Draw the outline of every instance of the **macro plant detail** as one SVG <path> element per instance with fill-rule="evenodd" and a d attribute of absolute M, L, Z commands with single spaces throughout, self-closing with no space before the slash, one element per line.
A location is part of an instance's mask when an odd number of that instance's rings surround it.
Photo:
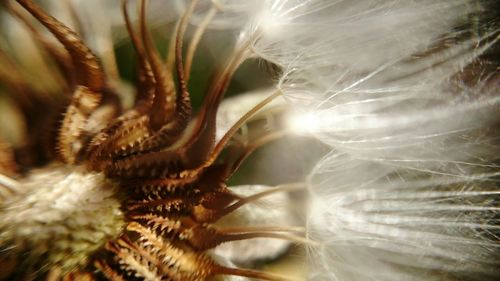
<path fill-rule="evenodd" d="M 148 1 L 63 1 L 75 26 L 71 29 L 40 1 L 26 0 L 0 1 L 4 14 L 24 28 L 42 58 L 29 55 L 29 48 L 17 50 L 21 43 L 2 39 L 0 81 L 13 109 L 2 116 L 20 116 L 22 137 L 0 132 L 0 280 L 200 280 L 250 278 L 266 280 L 296 280 L 292 274 L 277 275 L 232 264 L 238 257 L 218 249 L 241 239 L 262 256 L 278 257 L 291 242 L 306 247 L 310 280 L 494 280 L 500 273 L 498 206 L 498 105 L 500 21 L 495 1 L 406 1 L 384 0 L 339 1 L 309 0 L 213 1 L 150 1 L 157 11 L 148 7 Z M 228 182 L 255 151 L 281 139 L 295 138 L 298 134 L 307 138 L 300 150 L 284 154 L 313 155 L 318 141 L 325 154 L 303 180 L 265 188 L 256 185 L 250 195 L 228 186 Z M 257 59 L 277 73 L 268 95 L 247 93 L 251 106 L 236 98 L 225 109 L 223 98 L 243 63 Z M 134 50 L 136 79 L 132 103 L 128 104 L 115 58 L 113 36 L 100 34 L 98 14 L 121 12 L 119 25 L 111 17 L 103 21 L 124 32 Z M 214 29 L 233 39 L 212 68 L 200 108 L 192 105 L 196 54 Z M 285 205 L 306 217 L 304 227 L 273 214 L 279 202 L 266 206 L 270 211 L 259 213 L 257 208 L 263 199 L 285 194 Z M 155 20 L 174 22 L 164 56 L 151 32 Z M 259 163 L 267 172 L 288 174 L 306 163 L 283 161 L 274 167 L 268 163 Z M 249 223 L 232 227 L 229 218 L 248 207 Z M 287 197 L 287 192 L 307 189 L 299 205 Z M 275 247 L 261 246 L 256 238 L 286 241 Z M 104 49 L 88 47 L 92 37 L 97 37 L 95 45 Z M 50 81 L 34 83 L 34 74 Z M 37 68 L 22 67 L 24 59 Z M 275 219 L 271 226 L 259 223 Z"/>
<path fill-rule="evenodd" d="M 56 219 L 39 218 L 41 225 L 36 220 L 18 221 L 8 210 L 3 217 L 4 221 L 12 220 L 15 229 L 3 233 L 2 244 L 13 249 L 6 249 L 6 258 L 15 264 L 2 274 L 4 278 L 32 278 L 37 275 L 74 280 L 101 278 L 116 280 L 139 278 L 150 280 L 202 280 L 217 274 L 232 274 L 275 280 L 281 279 L 267 273 L 220 266 L 203 252 L 224 242 L 267 236 L 301 240 L 281 233 L 295 229 L 277 228 L 217 229 L 209 225 L 244 203 L 246 198 L 240 198 L 226 188 L 225 183 L 248 153 L 244 145 L 221 161 L 216 161 L 237 126 L 215 145 L 215 119 L 218 105 L 238 61 L 229 63 L 228 67 L 217 75 L 196 120 L 192 120 L 190 99 L 186 84 L 189 77 L 189 67 L 183 64 L 182 44 L 189 17 L 195 5 L 195 0 L 179 22 L 174 36 L 175 44 L 169 58 L 172 62 L 168 70 L 152 45 L 146 25 L 146 1 L 141 1 L 140 37 L 136 32 L 128 17 L 127 1 L 123 1 L 124 18 L 138 56 L 139 80 L 137 87 L 138 96 L 133 107 L 122 114 L 99 60 L 75 33 L 31 1 L 16 1 L 50 31 L 67 51 L 60 64 L 71 67 L 69 86 L 73 91 L 57 134 L 57 150 L 64 167 L 54 166 L 51 171 L 62 175 L 51 175 L 50 181 L 64 189 L 64 179 L 67 185 L 87 183 L 107 190 L 102 194 L 110 198 L 88 198 L 97 201 L 91 208 L 94 216 L 104 215 L 101 222 L 86 221 L 84 209 L 79 215 L 77 225 Z M 67 233 L 75 227 L 86 227 L 90 229 L 76 235 L 87 235 L 87 231 L 98 231 L 89 235 L 90 241 L 85 237 L 73 237 Z M 88 128 L 92 121 L 105 128 L 94 132 Z M 36 236 L 35 228 L 42 232 L 39 237 L 22 237 L 24 231 Z M 9 7 L 24 21 L 28 21 L 14 5 Z M 68 175 L 63 171 L 68 164 L 76 168 Z M 107 106 L 112 112 L 101 116 L 99 110 Z M 193 122 L 193 129 L 187 133 L 188 122 Z M 48 232 L 49 237 L 42 237 L 44 232 Z"/>

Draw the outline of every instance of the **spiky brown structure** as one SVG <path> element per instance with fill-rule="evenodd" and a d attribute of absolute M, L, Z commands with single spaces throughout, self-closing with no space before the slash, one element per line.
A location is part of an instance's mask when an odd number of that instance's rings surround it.
<path fill-rule="evenodd" d="M 98 59 L 76 33 L 48 14 L 30 0 L 17 0 L 19 4 L 51 32 L 64 47 L 65 52 L 41 37 L 26 16 L 15 3 L 9 3 L 10 11 L 31 28 L 33 34 L 66 74 L 66 88 L 72 92 L 60 125 L 55 146 L 60 161 L 41 170 L 31 172 L 29 176 L 10 186 L 6 180 L 1 183 L 14 194 L 3 197 L 0 228 L 2 252 L 0 280 L 17 280 L 45 279 L 52 280 L 203 280 L 218 274 L 238 275 L 280 281 L 280 277 L 256 271 L 224 267 L 214 261 L 207 251 L 224 242 L 258 237 L 297 238 L 269 228 L 229 230 L 215 228 L 212 224 L 244 203 L 245 199 L 230 193 L 225 183 L 249 153 L 258 146 L 281 135 L 266 133 L 250 145 L 242 145 L 221 159 L 220 154 L 238 127 L 231 129 L 221 141 L 215 143 L 215 125 L 217 109 L 239 60 L 238 56 L 216 75 L 196 119 L 193 118 L 187 82 L 190 67 L 184 67 L 182 46 L 189 16 L 196 4 L 194 0 L 176 26 L 173 56 L 167 59 L 175 62 L 173 71 L 168 68 L 154 49 L 145 24 L 145 1 L 141 2 L 140 23 L 140 36 L 136 34 L 127 14 L 127 1 L 123 1 L 124 18 L 138 57 L 139 74 L 136 104 L 121 115 L 114 91 Z M 7 148 L 1 148 L 0 165 L 4 173 L 14 171 L 15 166 Z M 275 94 L 255 108 L 251 113 L 274 98 Z M 192 55 L 188 52 L 187 57 L 190 66 Z M 252 115 L 246 114 L 238 125 Z"/>

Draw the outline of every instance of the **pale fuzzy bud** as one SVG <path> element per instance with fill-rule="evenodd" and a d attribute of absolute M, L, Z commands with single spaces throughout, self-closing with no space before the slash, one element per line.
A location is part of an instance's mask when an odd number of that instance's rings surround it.
<path fill-rule="evenodd" d="M 43 169 L 32 171 L 29 176 L 21 181 L 17 190 L 17 194 L 10 196 L 2 204 L 2 212 L 0 216 L 0 244 L 5 248 L 12 247 L 10 251 L 6 251 L 1 259 L 9 259 L 13 262 L 17 260 L 19 270 L 28 271 L 30 266 L 51 266 L 58 265 L 66 272 L 87 264 L 89 255 L 99 248 L 107 241 L 119 234 L 124 225 L 123 213 L 120 209 L 120 203 L 116 196 L 117 190 L 116 183 L 105 178 L 104 174 L 94 173 L 87 173 L 83 167 L 70 168 L 59 166 L 50 166 Z M 35 264 L 43 260 L 43 264 Z M 10 269 L 6 269 L 7 275 Z"/>

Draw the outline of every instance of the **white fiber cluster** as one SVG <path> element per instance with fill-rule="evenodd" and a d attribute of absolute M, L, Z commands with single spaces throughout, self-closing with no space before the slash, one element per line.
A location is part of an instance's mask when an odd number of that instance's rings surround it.
<path fill-rule="evenodd" d="M 491 72 L 487 63 L 476 62 L 498 42 L 500 30 L 479 26 L 488 1 L 401 1 L 382 0 L 342 1 L 284 1 L 266 1 L 268 9 L 259 14 L 247 30 L 259 34 L 253 47 L 257 54 L 282 66 L 285 70 L 278 86 L 298 112 L 292 127 L 300 133 L 309 133 L 331 146 L 331 152 L 319 162 L 309 178 L 309 187 L 312 199 L 308 225 L 308 237 L 323 244 L 320 248 L 310 248 L 311 280 L 482 280 L 493 279 L 500 274 L 500 254 L 498 213 L 500 193 L 495 178 L 499 174 L 498 159 L 498 133 L 495 128 L 499 115 L 498 73 Z"/>

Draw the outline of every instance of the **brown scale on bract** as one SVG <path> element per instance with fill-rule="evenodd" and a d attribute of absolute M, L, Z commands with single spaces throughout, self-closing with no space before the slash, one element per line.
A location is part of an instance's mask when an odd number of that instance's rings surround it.
<path fill-rule="evenodd" d="M 104 106 L 115 107 L 113 113 L 120 113 L 112 89 L 98 60 L 77 34 L 29 0 L 16 0 L 19 4 L 51 32 L 66 49 L 66 54 L 37 34 L 27 18 L 14 3 L 8 3 L 10 11 L 31 28 L 32 33 L 63 70 L 73 69 L 65 78 L 73 93 L 59 129 L 57 144 L 60 159 L 67 165 L 85 165 L 89 172 L 102 172 L 118 182 L 125 196 L 121 199 L 127 222 L 123 231 L 90 256 L 86 264 L 69 272 L 56 264 L 49 268 L 39 268 L 37 274 L 50 280 L 95 280 L 99 279 L 120 280 L 204 280 L 215 275 L 237 275 L 269 280 L 280 280 L 284 278 L 262 272 L 220 266 L 205 252 L 223 242 L 260 237 L 277 237 L 292 239 L 293 235 L 286 235 L 268 230 L 233 231 L 213 228 L 211 224 L 231 212 L 245 201 L 228 190 L 225 183 L 254 146 L 242 147 L 242 153 L 229 153 L 222 161 L 219 156 L 238 127 L 233 128 L 219 143 L 215 143 L 215 118 L 218 107 L 239 59 L 232 60 L 214 79 L 197 118 L 192 118 L 190 99 L 187 84 L 190 70 L 183 66 L 183 42 L 190 15 L 196 4 L 194 0 L 176 25 L 174 46 L 165 65 L 154 48 L 145 23 L 145 1 L 141 1 L 139 35 L 135 33 L 127 12 L 127 1 L 121 2 L 127 28 L 137 54 L 139 75 L 135 105 L 120 116 L 114 116 L 112 120 L 98 120 L 107 126 L 92 135 L 85 128 L 94 114 Z M 12 160 L 2 155 L 2 165 L 15 169 Z M 253 109 L 256 111 L 277 95 L 276 94 Z M 264 137 L 262 143 L 273 139 L 273 135 Z M 195 122 L 190 131 L 186 130 L 190 122 Z M 243 122 L 253 114 L 247 114 L 239 123 Z M 188 57 L 189 65 L 193 57 Z"/>

